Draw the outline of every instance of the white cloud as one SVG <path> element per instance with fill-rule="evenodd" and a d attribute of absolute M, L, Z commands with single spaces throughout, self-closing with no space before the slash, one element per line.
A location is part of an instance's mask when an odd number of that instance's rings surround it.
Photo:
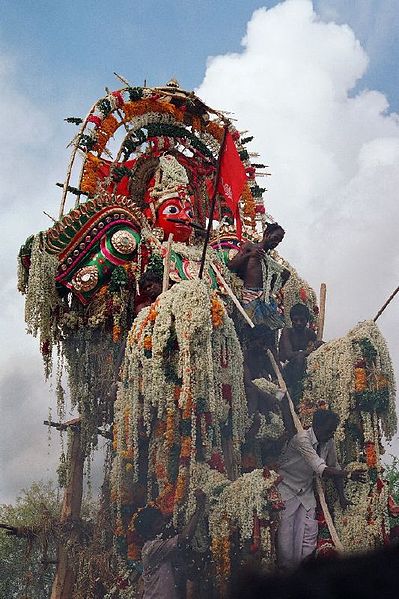
<path fill-rule="evenodd" d="M 373 317 L 398 283 L 399 260 L 397 234 L 399 219 L 398 189 L 399 123 L 398 115 L 388 112 L 388 100 L 378 91 L 363 91 L 353 97 L 353 90 L 368 68 L 368 57 L 349 26 L 321 20 L 309 0 L 288 0 L 269 10 L 263 8 L 256 11 L 249 22 L 241 53 L 214 57 L 209 61 L 204 79 L 197 92 L 209 105 L 234 112 L 240 129 L 248 129 L 256 137 L 250 149 L 260 152 L 261 161 L 269 165 L 272 176 L 268 179 L 267 208 L 288 230 L 280 250 L 318 290 L 320 282 L 325 281 L 328 287 L 327 323 L 326 337 L 341 336 L 359 320 Z M 399 358 L 394 332 L 399 321 L 398 297 L 378 322 L 388 341 L 398 372 Z"/>
<path fill-rule="evenodd" d="M 16 290 L 16 257 L 20 246 L 31 233 L 47 227 L 50 221 L 42 213 L 43 208 L 57 215 L 59 193 L 54 185 L 58 172 L 63 172 L 62 151 L 60 165 L 51 150 L 52 145 L 62 147 L 63 142 L 53 124 L 53 107 L 42 107 L 32 102 L 18 86 L 18 60 L 0 51 L 0 87 L 2 91 L 0 99 L 0 178 L 2 183 L 0 190 L 1 222 L 0 227 L 1 251 L 1 279 L 0 301 L 1 309 L 0 334 L 2 349 L 0 356 L 1 435 L 2 457 L 1 473 L 3 477 L 0 500 L 11 500 L 22 487 L 29 485 L 33 479 L 54 478 L 57 450 L 50 456 L 47 449 L 47 434 L 42 422 L 48 415 L 48 407 L 52 399 L 52 394 L 48 386 L 44 384 L 38 351 L 38 342 L 25 334 L 23 318 L 23 301 Z"/>

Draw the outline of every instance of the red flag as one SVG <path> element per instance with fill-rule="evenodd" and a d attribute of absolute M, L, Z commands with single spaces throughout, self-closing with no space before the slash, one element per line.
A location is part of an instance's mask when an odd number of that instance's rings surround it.
<path fill-rule="evenodd" d="M 241 223 L 238 208 L 238 203 L 244 187 L 245 182 L 247 181 L 246 172 L 239 155 L 235 144 L 231 134 L 226 130 L 226 136 L 222 153 L 220 157 L 220 165 L 219 178 L 217 190 L 225 199 L 227 204 L 231 209 L 236 221 L 237 234 L 241 238 Z"/>

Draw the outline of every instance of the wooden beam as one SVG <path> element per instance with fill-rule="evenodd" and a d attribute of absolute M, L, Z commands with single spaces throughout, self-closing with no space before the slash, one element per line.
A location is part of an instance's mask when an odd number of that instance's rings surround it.
<path fill-rule="evenodd" d="M 69 539 L 72 544 L 79 541 L 79 532 L 78 527 L 80 518 L 83 490 L 83 475 L 84 455 L 81 446 L 81 434 L 80 427 L 71 427 L 72 432 L 72 436 L 69 447 L 69 478 L 68 483 L 65 489 L 60 519 L 61 524 L 68 522 L 72 523 Z M 58 545 L 57 558 L 57 568 L 52 588 L 51 599 L 71 599 L 73 596 L 73 589 L 75 582 L 75 573 L 70 563 L 67 544 L 65 542 Z"/>
<path fill-rule="evenodd" d="M 322 341 L 323 337 L 324 328 L 325 320 L 326 295 L 326 284 L 322 283 L 320 287 L 320 305 L 319 320 L 317 334 L 317 340 Z"/>

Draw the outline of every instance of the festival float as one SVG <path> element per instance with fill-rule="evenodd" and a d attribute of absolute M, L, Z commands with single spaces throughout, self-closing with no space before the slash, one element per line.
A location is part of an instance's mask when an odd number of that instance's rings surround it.
<path fill-rule="evenodd" d="M 56 377 L 57 421 L 47 424 L 68 432 L 68 450 L 61 455 L 59 474 L 65 493 L 60 521 L 53 526 L 58 545 L 57 568 L 51 598 L 90 597 L 125 598 L 139 596 L 141 568 L 141 542 L 135 530 L 135 518 L 145 504 L 152 503 L 171 518 L 173 529 L 180 530 L 195 509 L 194 492 L 199 487 L 207 494 L 206 513 L 195 534 L 188 562 L 194 596 L 225 596 L 232 571 L 249 560 L 267 572 L 276 565 L 275 534 L 282 506 L 277 487 L 279 477 L 271 460 L 264 459 L 265 447 L 283 447 L 285 429 L 278 398 L 262 416 L 253 451 L 248 452 L 247 435 L 252 423 L 244 381 L 245 349 L 252 324 L 242 307 L 242 280 L 226 266 L 244 242 L 259 240 L 272 217 L 265 212 L 263 193 L 255 178 L 267 174 L 248 147 L 253 137 L 238 131 L 226 114 L 210 108 L 192 92 L 183 91 L 174 79 L 162 87 L 133 87 L 124 81 L 124 87 L 96 101 L 85 118 L 66 118 L 78 130 L 72 141 L 72 153 L 62 190 L 61 210 L 49 229 L 31 236 L 20 250 L 18 288 L 25 296 L 25 317 L 28 333 L 38 337 L 47 377 Z M 394 374 L 386 344 L 374 321 L 359 323 L 345 337 L 324 344 L 310 355 L 293 416 L 299 427 L 308 425 L 313 412 L 322 405 L 332 407 L 342 419 L 335 438 L 340 460 L 350 468 L 365 469 L 368 484 L 347 483 L 353 506 L 342 513 L 331 489 L 325 488 L 319 510 L 319 554 L 373 548 L 386 543 L 389 537 L 389 500 L 381 459 L 382 439 L 391 439 L 396 430 Z M 309 306 L 312 327 L 322 335 L 322 325 L 315 293 L 288 262 L 273 249 L 263 272 L 263 289 L 289 325 L 289 309 L 298 302 Z M 97 519 L 88 534 L 80 515 L 84 462 L 89 463 L 100 437 L 108 443 Z M 253 382 L 272 397 L 285 390 L 279 364 L 264 351 L 275 370 Z M 70 401 L 78 417 L 66 422 L 65 373 Z M 283 283 L 283 271 L 290 271 L 289 280 Z"/>

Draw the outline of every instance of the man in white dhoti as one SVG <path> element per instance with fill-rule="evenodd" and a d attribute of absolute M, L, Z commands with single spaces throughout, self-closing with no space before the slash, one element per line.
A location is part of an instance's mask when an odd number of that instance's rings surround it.
<path fill-rule="evenodd" d="M 330 410 L 319 410 L 314 413 L 312 427 L 307 430 L 298 433 L 288 442 L 279 459 L 278 471 L 282 478 L 279 488 L 280 493 L 285 506 L 282 514 L 277 536 L 278 562 L 280 568 L 285 569 L 294 567 L 316 549 L 318 526 L 315 516 L 316 501 L 313 487 L 315 474 L 324 478 L 332 478 L 337 489 L 341 505 L 344 509 L 349 503 L 345 496 L 343 483 L 348 477 L 364 483 L 364 473 L 359 471 L 349 473 L 339 467 L 333 436 L 339 422 L 339 416 Z"/>

